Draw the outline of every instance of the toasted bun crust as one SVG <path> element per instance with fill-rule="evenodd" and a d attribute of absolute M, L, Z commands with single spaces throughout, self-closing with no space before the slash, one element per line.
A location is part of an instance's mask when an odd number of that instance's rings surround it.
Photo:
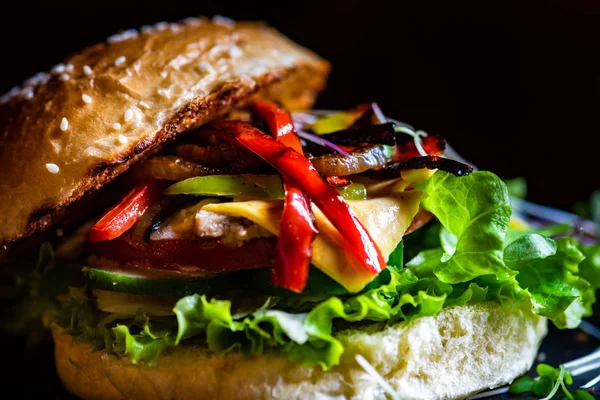
<path fill-rule="evenodd" d="M 326 372 L 319 367 L 304 367 L 291 363 L 282 355 L 266 355 L 250 358 L 239 354 L 212 355 L 204 348 L 182 346 L 162 354 L 157 367 L 133 365 L 126 359 L 100 352 L 93 352 L 90 345 L 78 343 L 55 327 L 54 331 L 56 363 L 59 375 L 68 390 L 85 399 L 297 399 L 386 399 L 384 391 L 355 361 L 355 354 L 363 355 L 399 394 L 402 399 L 444 399 L 463 398 L 475 392 L 507 383 L 528 370 L 534 361 L 540 342 L 547 332 L 546 319 L 512 308 L 491 303 L 447 308 L 436 316 L 419 319 L 410 324 L 401 323 L 392 327 L 347 331 L 338 337 L 347 346 L 340 365 Z"/>
<path fill-rule="evenodd" d="M 218 117 L 260 89 L 293 109 L 311 107 L 317 92 L 323 88 L 329 65 L 313 53 L 295 44 L 274 30 L 258 23 L 236 23 L 226 20 L 189 19 L 176 24 L 163 23 L 143 29 L 141 33 L 130 31 L 78 53 L 54 68 L 50 74 L 39 74 L 0 99 L 0 245 L 28 236 L 56 222 L 64 213 L 64 207 L 103 186 L 174 135 Z"/>

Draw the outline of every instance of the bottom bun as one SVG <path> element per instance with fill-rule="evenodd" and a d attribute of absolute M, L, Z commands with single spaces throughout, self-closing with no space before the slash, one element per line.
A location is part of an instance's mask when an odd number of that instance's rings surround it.
<path fill-rule="evenodd" d="M 246 356 L 236 353 L 222 355 L 211 353 L 205 347 L 181 346 L 167 350 L 161 356 L 157 367 L 132 365 L 127 358 L 108 354 L 104 351 L 93 351 L 91 345 L 75 341 L 54 325 L 55 355 L 58 372 L 66 388 L 74 394 L 85 399 L 343 399 L 386 399 L 385 392 L 375 379 L 358 365 L 355 356 L 360 353 L 377 370 L 403 399 L 446 399 L 463 398 L 478 391 L 499 386 L 509 382 L 529 369 L 535 359 L 540 342 L 547 332 L 547 320 L 515 307 L 500 306 L 495 303 L 482 303 L 474 305 L 445 308 L 437 316 L 418 319 L 409 324 L 401 323 L 391 326 L 373 325 L 366 328 L 343 331 L 336 337 L 346 346 L 340 365 L 326 372 L 319 367 L 305 367 L 289 362 L 286 355 L 267 354 L 260 356 Z"/>

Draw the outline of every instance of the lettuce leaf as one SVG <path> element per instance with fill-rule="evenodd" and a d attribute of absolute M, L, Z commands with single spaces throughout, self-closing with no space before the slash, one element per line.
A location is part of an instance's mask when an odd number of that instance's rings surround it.
<path fill-rule="evenodd" d="M 600 243 L 593 245 L 582 246 L 581 250 L 585 258 L 579 266 L 580 276 L 590 283 L 594 289 L 598 289 L 600 286 Z"/>
<path fill-rule="evenodd" d="M 519 271 L 516 278 L 521 288 L 525 289 L 530 293 L 533 311 L 537 314 L 550 318 L 558 327 L 576 328 L 583 316 L 591 314 L 591 305 L 594 300 L 594 290 L 588 282 L 578 275 L 579 271 L 578 265 L 584 258 L 574 239 L 566 237 L 554 240 L 535 234 L 523 236 L 507 246 L 504 252 L 504 257 L 506 264 Z"/>
<path fill-rule="evenodd" d="M 135 364 L 143 362 L 150 366 L 156 366 L 158 363 L 158 359 L 163 350 L 173 345 L 173 340 L 171 336 L 158 336 L 154 337 L 145 333 L 136 334 L 132 334 L 126 325 L 118 325 L 112 329 L 115 336 L 114 352 L 129 356 L 132 363 Z"/>
<path fill-rule="evenodd" d="M 341 320 L 352 322 L 385 322 L 392 323 L 403 320 L 410 321 L 415 318 L 437 314 L 443 306 L 447 297 L 453 290 L 451 285 L 445 284 L 434 278 L 420 279 L 409 270 L 389 269 L 389 279 L 387 283 L 363 293 L 345 298 L 332 297 L 315 305 L 308 313 L 294 313 L 263 307 L 245 316 L 238 318 L 232 317 L 230 301 L 224 300 L 207 300 L 205 296 L 194 295 L 183 298 L 176 304 L 175 309 L 179 326 L 177 336 L 180 340 L 205 333 L 208 347 L 217 352 L 226 352 L 236 350 L 252 354 L 262 354 L 266 348 L 276 348 L 287 353 L 291 361 L 303 364 L 317 364 L 326 370 L 338 364 L 344 349 L 340 341 L 333 336 L 336 331 L 334 320 Z M 471 296 L 456 296 L 453 300 L 453 304 L 465 304 Z"/>
<path fill-rule="evenodd" d="M 421 205 L 436 216 L 447 231 L 456 237 L 455 253 L 434 268 L 434 273 L 442 281 L 448 283 L 465 282 L 482 275 L 493 274 L 507 279 L 512 273 L 503 261 L 504 242 L 510 219 L 511 207 L 506 187 L 498 177 L 488 172 L 477 172 L 465 177 L 458 177 L 438 170 L 423 188 L 428 195 L 423 201 Z"/>
<path fill-rule="evenodd" d="M 488 172 L 475 172 L 469 177 L 455 177 L 447 173 L 438 171 L 424 187 L 429 196 L 423 201 L 424 207 L 433 212 L 442 224 L 439 247 L 422 251 L 405 265 L 422 279 L 434 275 L 442 282 L 457 285 L 461 283 L 472 282 L 487 291 L 487 296 L 500 302 L 511 299 L 530 306 L 532 312 L 550 318 L 558 328 L 572 328 L 577 326 L 583 317 L 591 314 L 591 307 L 595 300 L 595 289 L 581 274 L 596 282 L 600 272 L 600 265 L 597 269 L 594 263 L 585 263 L 580 276 L 579 266 L 584 257 L 573 238 L 562 238 L 555 240 L 533 233 L 523 235 L 505 247 L 506 236 L 510 217 L 510 205 L 506 188 L 496 176 Z"/>

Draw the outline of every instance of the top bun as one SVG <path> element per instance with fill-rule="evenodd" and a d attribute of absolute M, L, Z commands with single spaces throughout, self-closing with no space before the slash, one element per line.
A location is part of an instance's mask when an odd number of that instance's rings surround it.
<path fill-rule="evenodd" d="M 65 213 L 65 207 L 77 201 L 85 194 L 98 190 L 139 160 L 179 133 L 217 118 L 259 91 L 293 109 L 309 108 L 324 85 L 329 69 L 328 63 L 270 28 L 258 23 L 238 23 L 218 16 L 212 20 L 193 18 L 172 24 L 164 23 L 124 32 L 69 58 L 46 73 L 38 74 L 0 98 L 0 244 L 5 244 L 31 235 L 57 222 Z"/>

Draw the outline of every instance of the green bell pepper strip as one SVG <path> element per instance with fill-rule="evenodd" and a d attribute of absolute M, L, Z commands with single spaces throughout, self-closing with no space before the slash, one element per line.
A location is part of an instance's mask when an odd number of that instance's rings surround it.
<path fill-rule="evenodd" d="M 277 175 L 258 175 L 247 174 L 243 175 L 210 175 L 190 178 L 176 183 L 167 188 L 164 193 L 170 195 L 176 195 L 180 194 L 202 196 L 214 196 L 244 198 L 261 198 L 284 199 L 284 193 L 281 178 Z M 346 200 L 363 200 L 367 198 L 367 192 L 364 185 L 354 181 L 350 186 L 342 188 L 337 188 L 338 193 Z"/>
<path fill-rule="evenodd" d="M 277 175 L 211 175 L 190 178 L 176 183 L 167 188 L 164 193 L 170 195 L 180 194 L 208 196 L 238 197 L 261 198 L 266 198 L 273 197 L 278 198 L 283 197 L 283 190 L 280 177 Z"/>

